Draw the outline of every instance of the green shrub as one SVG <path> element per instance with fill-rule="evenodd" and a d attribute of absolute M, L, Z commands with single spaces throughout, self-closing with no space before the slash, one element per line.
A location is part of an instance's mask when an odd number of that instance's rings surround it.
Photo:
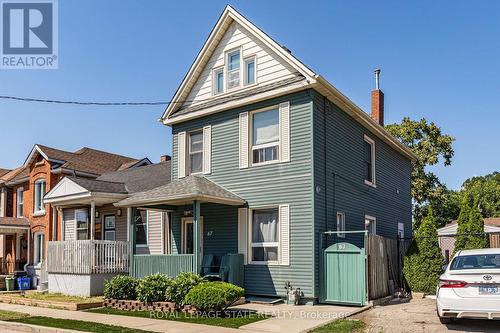
<path fill-rule="evenodd" d="M 179 274 L 176 278 L 172 280 L 166 291 L 166 299 L 179 305 L 183 305 L 184 298 L 192 288 L 206 281 L 205 279 L 198 275 L 190 272 L 184 272 Z"/>
<path fill-rule="evenodd" d="M 155 302 L 166 301 L 166 291 L 172 282 L 172 279 L 164 274 L 158 273 L 151 275 L 147 276 L 140 280 L 136 288 L 137 292 L 137 300 L 148 303 Z"/>
<path fill-rule="evenodd" d="M 429 213 L 422 223 L 416 233 L 415 238 L 407 254 L 404 259 L 403 271 L 406 279 L 412 291 L 417 292 L 421 292 L 434 294 L 438 283 L 444 261 L 439 245 L 437 231 L 436 222 L 432 214 L 432 209 L 429 209 Z"/>
<path fill-rule="evenodd" d="M 124 275 L 117 275 L 110 280 L 105 282 L 104 291 L 104 295 L 106 299 L 111 299 L 135 300 L 137 295 L 136 290 L 139 280 L 133 277 Z"/>
<path fill-rule="evenodd" d="M 223 310 L 232 304 L 244 295 L 244 289 L 226 282 L 205 282 L 207 283 L 202 283 L 192 288 L 187 294 L 184 300 L 184 304 L 192 305 L 203 311 L 216 311 Z"/>

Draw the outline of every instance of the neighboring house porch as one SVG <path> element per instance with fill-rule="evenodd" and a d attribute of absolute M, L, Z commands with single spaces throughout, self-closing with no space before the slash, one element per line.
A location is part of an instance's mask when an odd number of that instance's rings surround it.
<path fill-rule="evenodd" d="M 1 246 L 0 251 L 0 275 L 11 275 L 16 271 L 23 271 L 27 262 L 27 258 L 30 251 L 28 247 L 29 227 L 29 221 L 24 218 L 0 217 L 0 242 Z M 35 253 L 35 255 L 41 255 L 36 253 Z"/>

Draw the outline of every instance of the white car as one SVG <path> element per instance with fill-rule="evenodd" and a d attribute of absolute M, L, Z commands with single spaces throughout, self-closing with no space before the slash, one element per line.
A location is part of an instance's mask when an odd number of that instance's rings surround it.
<path fill-rule="evenodd" d="M 451 261 L 446 267 L 445 271 L 440 277 L 436 295 L 437 305 L 437 313 L 441 323 L 450 323 L 456 318 L 500 319 L 500 249 L 480 249 L 478 250 L 465 250 L 457 252 Z"/>

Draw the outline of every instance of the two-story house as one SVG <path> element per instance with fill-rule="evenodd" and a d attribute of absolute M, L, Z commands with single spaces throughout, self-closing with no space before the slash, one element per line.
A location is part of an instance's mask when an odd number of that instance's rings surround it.
<path fill-rule="evenodd" d="M 1 246 L 5 259 L 9 255 L 17 260 L 16 270 L 26 270 L 36 277 L 40 277 L 40 265 L 46 256 L 46 241 L 62 239 L 61 214 L 43 201 L 45 194 L 53 188 L 61 179 L 67 175 L 89 179 L 93 179 L 107 172 L 127 169 L 152 164 L 148 159 L 137 159 L 101 151 L 85 147 L 73 152 L 69 152 L 37 144 L 33 147 L 22 166 L 4 175 L 0 184 L 2 196 L 1 207 L 0 211 L 5 214 L 0 218 L 0 231 L 2 238 Z M 7 272 L 11 273 L 14 267 Z M 38 280 L 34 279 L 36 285 Z"/>
<path fill-rule="evenodd" d="M 378 85 L 372 93 L 372 115 L 365 113 L 324 78 L 299 61 L 287 48 L 279 44 L 231 7 L 227 6 L 211 32 L 161 118 L 163 123 L 173 129 L 172 182 L 161 187 L 133 195 L 114 205 L 135 209 L 147 207 L 166 210 L 170 215 L 170 256 L 166 255 L 160 269 L 168 270 L 173 266 L 201 272 L 206 255 L 221 256 L 230 253 L 241 253 L 244 258 L 244 285 L 247 295 L 284 295 L 287 280 L 295 287 L 300 287 L 306 299 L 316 303 L 320 295 L 320 260 L 324 231 L 363 231 L 392 238 L 411 235 L 411 202 L 410 185 L 411 163 L 416 157 L 411 151 L 388 133 L 383 126 L 383 94 Z M 145 268 L 146 257 L 137 255 L 133 259 L 137 267 Z M 150 273 L 158 271 L 159 260 L 156 256 L 155 266 Z M 135 221 L 131 217 L 130 222 L 133 231 Z"/>

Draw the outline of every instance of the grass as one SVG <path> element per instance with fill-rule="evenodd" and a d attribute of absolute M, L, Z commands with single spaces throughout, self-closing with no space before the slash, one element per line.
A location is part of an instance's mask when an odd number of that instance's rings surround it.
<path fill-rule="evenodd" d="M 16 312 L 0 310 L 0 320 L 5 321 L 42 326 L 56 328 L 77 330 L 77 331 L 101 333 L 131 333 L 135 332 L 140 333 L 149 333 L 149 331 L 140 330 L 117 326 L 95 323 L 91 323 L 84 321 L 64 319 L 36 316 L 30 316 L 27 314 Z"/>
<path fill-rule="evenodd" d="M 255 322 L 269 318 L 269 316 L 254 313 L 239 311 L 232 311 L 230 316 L 223 317 L 212 314 L 202 315 L 193 315 L 180 312 L 170 313 L 147 311 L 129 311 L 111 308 L 104 308 L 98 308 L 86 310 L 88 312 L 107 314 L 119 315 L 157 319 L 177 321 L 189 323 L 200 324 L 232 328 L 237 328 Z"/>
<path fill-rule="evenodd" d="M 361 332 L 365 326 L 364 322 L 359 320 L 351 320 L 343 319 L 341 320 L 337 320 L 330 323 L 324 326 L 322 326 L 311 331 L 310 333 L 350 333 Z"/>
<path fill-rule="evenodd" d="M 28 292 L 23 295 L 21 294 L 9 294 L 5 296 L 27 299 L 43 301 L 51 301 L 73 303 L 78 303 L 76 304 L 85 303 L 102 302 L 104 297 L 89 297 L 73 296 L 69 296 L 58 293 L 46 293 L 32 292 Z"/>

